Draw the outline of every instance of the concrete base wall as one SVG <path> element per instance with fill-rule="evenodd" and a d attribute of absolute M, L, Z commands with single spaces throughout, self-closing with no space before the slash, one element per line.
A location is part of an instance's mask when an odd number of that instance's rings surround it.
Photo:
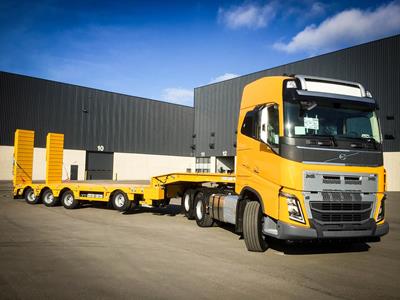
<path fill-rule="evenodd" d="M 114 180 L 148 180 L 153 176 L 167 173 L 178 172 L 186 172 L 188 168 L 194 171 L 195 158 L 191 157 L 139 154 L 121 153 L 114 153 L 114 165 L 113 176 Z M 70 173 L 71 165 L 78 165 L 78 180 L 85 180 L 86 151 L 76 150 L 64 149 L 63 176 L 63 180 L 70 179 Z M 12 171 L 13 169 L 13 146 L 0 146 L 0 181 L 9 181 L 13 179 Z M 33 180 L 45 180 L 46 172 L 46 148 L 34 148 Z"/>
<path fill-rule="evenodd" d="M 400 191 L 400 152 L 385 152 L 384 155 L 384 164 L 387 174 L 386 179 L 387 177 L 387 190 L 390 191 Z"/>
<path fill-rule="evenodd" d="M 13 167 L 13 151 L 14 147 L 10 146 L 0 146 L 0 181 L 8 181 L 13 179 L 12 173 Z"/>
<path fill-rule="evenodd" d="M 78 150 L 74 150 L 64 149 L 63 180 L 66 180 L 70 178 L 70 165 L 78 165 L 78 180 L 84 180 L 85 173 L 85 169 L 86 151 Z M 0 180 L 9 181 L 13 179 L 13 158 L 14 146 L 0 146 Z M 46 148 L 34 148 L 33 176 L 33 180 L 45 180 L 46 172 Z"/>
<path fill-rule="evenodd" d="M 78 165 L 78 180 L 84 180 L 85 178 L 86 151 L 80 150 L 76 150 L 64 149 L 63 157 L 63 171 L 62 180 L 70 180 L 70 171 L 71 165 Z M 46 174 L 46 148 L 34 148 L 34 155 L 33 176 L 33 180 L 45 180 Z"/>
<path fill-rule="evenodd" d="M 172 156 L 158 155 L 136 154 L 126 153 L 114 153 L 114 179 L 123 180 L 148 180 L 153 176 L 176 172 L 186 172 L 187 169 L 194 171 L 194 167 L 195 159 L 192 157 Z"/>

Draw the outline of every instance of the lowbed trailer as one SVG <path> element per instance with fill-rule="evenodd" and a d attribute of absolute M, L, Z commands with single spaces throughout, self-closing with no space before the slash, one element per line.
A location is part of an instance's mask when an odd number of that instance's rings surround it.
<path fill-rule="evenodd" d="M 62 181 L 63 151 L 63 142 L 64 138 L 63 134 L 49 133 L 47 137 L 46 150 L 46 180 L 42 183 L 33 183 L 32 177 L 34 131 L 17 130 L 15 134 L 14 157 L 14 198 L 24 198 L 29 204 L 37 204 L 41 202 L 47 206 L 54 206 L 60 202 L 66 208 L 70 209 L 77 208 L 80 203 L 93 201 L 110 202 L 116 210 L 126 211 L 135 206 L 143 205 L 152 206 L 161 206 L 169 203 L 170 198 L 183 194 L 186 189 L 201 187 L 204 183 L 208 183 L 229 188 L 235 182 L 235 176 L 224 174 L 211 174 L 173 173 L 152 177 L 149 185 L 135 185 L 117 182 L 104 184 L 85 182 Z"/>
<path fill-rule="evenodd" d="M 34 132 L 17 130 L 15 139 L 14 196 L 25 198 L 28 203 L 34 204 L 41 201 L 48 206 L 54 206 L 59 200 L 65 208 L 76 208 L 83 201 L 110 201 L 116 210 L 125 211 L 134 206 L 147 205 L 154 206 L 167 205 L 171 197 L 182 197 L 182 208 L 188 219 L 195 219 L 200 227 L 210 227 L 216 221 L 233 224 L 237 233 L 242 233 L 248 251 L 266 251 L 269 237 L 285 240 L 379 238 L 389 232 L 389 226 L 385 219 L 386 177 L 383 165 L 382 140 L 377 113 L 377 103 L 360 83 L 300 75 L 263 77 L 244 87 L 239 114 L 237 132 L 236 175 L 218 174 L 176 173 L 152 177 L 149 185 L 102 184 L 62 182 L 63 135 L 50 133 L 47 138 L 46 171 L 46 182 L 42 184 L 32 184 L 32 169 Z"/>

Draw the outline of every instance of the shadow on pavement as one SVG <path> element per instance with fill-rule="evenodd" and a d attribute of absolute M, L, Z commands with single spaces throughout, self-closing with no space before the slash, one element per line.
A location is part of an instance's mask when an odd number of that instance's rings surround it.
<path fill-rule="evenodd" d="M 278 239 L 268 237 L 269 248 L 282 253 L 289 255 L 298 255 L 321 254 L 341 253 L 360 252 L 368 251 L 370 247 L 365 241 L 359 240 L 352 240 L 348 239 L 338 240 L 315 240 L 303 241 L 299 242 L 278 240 Z M 218 226 L 238 236 L 240 240 L 243 240 L 243 236 L 235 232 L 235 228 L 234 225 L 218 222 Z"/>
<path fill-rule="evenodd" d="M 284 241 L 268 237 L 269 248 L 287 255 L 300 255 L 323 254 L 341 253 L 362 252 L 368 251 L 371 247 L 367 243 L 380 241 L 378 240 L 351 240 L 347 239 L 339 240 L 321 240 L 299 241 Z M 153 215 L 164 216 L 174 216 L 182 214 L 181 204 L 171 204 L 164 207 L 144 207 L 134 208 L 129 211 L 121 214 L 126 215 L 132 215 L 146 213 L 152 213 Z M 90 203 L 85 203 L 80 206 L 80 209 L 88 208 L 105 209 L 114 210 L 110 204 L 105 202 L 92 202 Z M 215 225 L 233 234 L 232 239 L 236 235 L 241 240 L 243 240 L 243 236 L 235 232 L 235 227 L 233 225 L 216 221 Z M 8 193 L 2 193 L 2 196 L 9 197 Z M 194 221 L 192 226 L 197 226 Z M 22 198 L 18 201 L 24 201 Z"/>

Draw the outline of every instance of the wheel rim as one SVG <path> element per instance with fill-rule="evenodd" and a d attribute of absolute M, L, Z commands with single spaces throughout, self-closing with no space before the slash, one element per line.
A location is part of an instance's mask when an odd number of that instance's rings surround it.
<path fill-rule="evenodd" d="M 122 194 L 118 194 L 115 198 L 115 203 L 117 207 L 122 207 L 125 203 L 125 198 Z"/>
<path fill-rule="evenodd" d="M 35 201 L 36 197 L 33 191 L 29 191 L 27 197 L 28 201 L 32 202 Z"/>
<path fill-rule="evenodd" d="M 198 219 L 201 220 L 203 216 L 202 207 L 202 201 L 198 201 L 196 205 L 196 214 Z"/>
<path fill-rule="evenodd" d="M 64 199 L 64 203 L 68 206 L 71 206 L 73 203 L 74 199 L 72 195 L 68 194 Z"/>
<path fill-rule="evenodd" d="M 53 202 L 54 198 L 54 195 L 51 193 L 46 193 L 45 197 L 44 198 L 45 203 L 49 204 Z"/>
<path fill-rule="evenodd" d="M 185 211 L 189 211 L 190 207 L 190 205 L 189 201 L 190 197 L 189 194 L 186 194 L 184 198 L 184 205 Z"/>

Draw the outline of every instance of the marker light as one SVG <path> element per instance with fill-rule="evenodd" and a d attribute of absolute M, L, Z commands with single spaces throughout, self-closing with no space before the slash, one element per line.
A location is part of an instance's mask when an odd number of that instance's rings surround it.
<path fill-rule="evenodd" d="M 385 201 L 385 197 L 384 197 L 381 202 L 377 219 L 377 222 L 379 222 L 383 220 L 385 215 L 385 204 L 384 206 Z"/>
<path fill-rule="evenodd" d="M 291 80 L 289 81 L 287 81 L 286 88 L 297 88 L 296 82 Z"/>

